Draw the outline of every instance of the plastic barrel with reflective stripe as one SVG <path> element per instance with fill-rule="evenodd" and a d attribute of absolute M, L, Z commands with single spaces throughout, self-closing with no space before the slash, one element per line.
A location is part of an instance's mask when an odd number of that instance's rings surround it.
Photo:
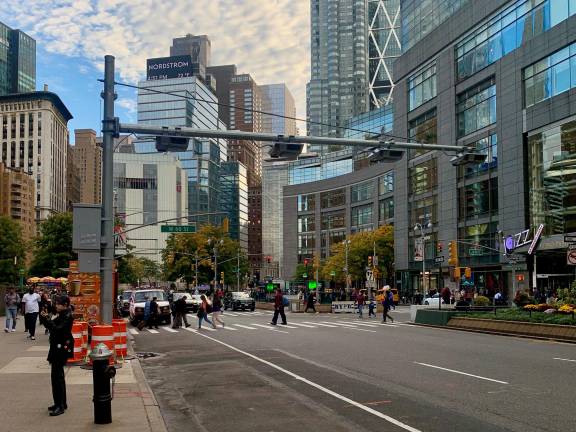
<path fill-rule="evenodd" d="M 82 355 L 82 324 L 78 321 L 74 321 L 72 328 L 72 335 L 74 343 L 73 352 L 73 357 L 68 359 L 68 363 L 75 363 L 82 362 L 84 357 Z"/>
<path fill-rule="evenodd" d="M 118 362 L 121 358 L 123 360 L 127 355 L 127 326 L 126 322 L 122 319 L 113 319 L 112 324 L 114 328 L 114 335 L 115 349 L 116 359 Z"/>
<path fill-rule="evenodd" d="M 114 327 L 111 325 L 96 325 L 92 326 L 91 351 L 95 349 L 98 344 L 104 343 L 113 354 L 110 358 L 109 364 L 114 364 L 115 358 L 114 351 L 115 353 L 114 338 Z M 90 365 L 92 362 L 90 359 Z"/>
<path fill-rule="evenodd" d="M 86 321 L 82 321 L 81 323 L 82 327 L 82 354 L 83 358 L 87 358 L 88 348 L 88 329 L 89 325 Z"/>

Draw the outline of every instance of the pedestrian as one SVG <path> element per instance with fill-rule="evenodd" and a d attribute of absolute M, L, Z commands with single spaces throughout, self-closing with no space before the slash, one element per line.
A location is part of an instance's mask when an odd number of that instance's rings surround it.
<path fill-rule="evenodd" d="M 375 308 L 376 304 L 373 297 L 371 297 L 369 303 L 369 318 L 373 317 L 372 316 L 376 317 Z"/>
<path fill-rule="evenodd" d="M 4 298 L 6 314 L 5 332 L 15 332 L 18 307 L 20 303 L 20 296 L 16 292 L 14 287 L 10 287 Z"/>
<path fill-rule="evenodd" d="M 41 296 L 40 305 L 40 313 L 42 314 L 43 310 L 48 315 L 48 319 L 51 319 L 52 315 L 54 311 L 52 306 L 52 302 L 47 292 L 42 292 Z M 41 324 L 44 324 L 43 319 L 41 314 L 40 320 Z M 45 328 L 45 334 L 48 334 L 49 332 L 48 328 Z"/>
<path fill-rule="evenodd" d="M 150 312 L 151 302 L 148 296 L 145 296 L 144 314 L 143 318 L 138 324 L 138 329 L 141 330 L 146 326 L 150 318 Z"/>
<path fill-rule="evenodd" d="M 25 316 L 26 328 L 30 334 L 26 337 L 32 340 L 35 340 L 35 336 L 36 324 L 39 312 L 39 306 L 41 298 L 38 293 L 36 293 L 33 287 L 30 287 L 27 293 L 22 297 L 23 310 L 24 318 Z"/>
<path fill-rule="evenodd" d="M 50 416 L 58 416 L 64 413 L 67 408 L 66 388 L 65 379 L 64 367 L 68 359 L 73 357 L 74 344 L 71 329 L 72 331 L 73 320 L 70 308 L 70 301 L 68 296 L 61 296 L 55 299 L 56 318 L 52 320 L 48 319 L 48 315 L 44 310 L 42 313 L 44 324 L 50 331 L 50 346 L 47 359 L 51 366 L 51 376 L 52 392 L 54 404 L 47 409 L 50 411 Z"/>
<path fill-rule="evenodd" d="M 150 303 L 150 310 L 149 319 L 147 320 L 148 328 L 151 329 L 154 327 L 158 330 L 158 308 L 157 297 L 153 297 L 152 301 Z"/>
<path fill-rule="evenodd" d="M 199 307 L 197 315 L 198 317 L 198 329 L 201 329 L 202 320 L 203 320 L 210 324 L 214 329 L 216 328 L 215 324 L 211 321 L 209 320 L 208 315 L 210 312 L 210 306 L 208 302 L 207 298 L 203 293 L 201 296 L 201 303 Z"/>
<path fill-rule="evenodd" d="M 217 322 L 221 324 L 223 329 L 225 326 L 225 324 L 222 319 L 222 302 L 220 294 L 220 292 L 218 292 L 214 295 L 214 299 L 212 305 L 212 320 L 214 324 L 215 327 L 217 323 Z"/>
<path fill-rule="evenodd" d="M 360 291 L 356 298 L 357 304 L 357 308 L 359 316 L 359 318 L 363 318 L 363 312 L 364 300 L 365 298 L 363 293 L 361 292 Z"/>
<path fill-rule="evenodd" d="M 282 319 L 282 324 L 287 326 L 287 321 L 286 316 L 284 310 L 285 302 L 281 288 L 278 288 L 274 299 L 274 314 L 273 319 L 271 323 L 273 325 L 277 325 L 278 318 L 279 314 Z M 312 293 L 309 295 L 312 296 Z"/>
<path fill-rule="evenodd" d="M 183 321 L 187 329 L 190 325 L 187 320 L 186 313 L 187 313 L 187 309 L 186 300 L 188 296 L 184 295 L 174 303 L 175 316 L 174 320 L 174 324 L 172 328 L 178 328 L 182 326 Z"/>
<path fill-rule="evenodd" d="M 386 318 L 390 318 L 393 323 L 394 321 L 393 317 L 389 315 L 389 311 L 391 306 L 391 303 L 393 303 L 393 296 L 391 290 L 388 290 L 384 292 L 383 301 L 383 318 L 382 323 L 386 323 Z"/>
<path fill-rule="evenodd" d="M 315 297 L 314 292 L 310 292 L 308 296 L 305 310 L 305 314 L 307 312 L 310 307 L 316 314 L 315 303 L 314 305 Z"/>
<path fill-rule="evenodd" d="M 444 303 L 445 304 L 450 304 L 451 292 L 449 288 L 448 287 L 444 287 L 441 291 L 441 296 Z"/>

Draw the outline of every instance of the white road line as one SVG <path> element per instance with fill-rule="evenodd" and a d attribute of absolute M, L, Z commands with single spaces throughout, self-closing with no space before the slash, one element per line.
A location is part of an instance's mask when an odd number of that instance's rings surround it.
<path fill-rule="evenodd" d="M 232 317 L 237 317 L 238 315 L 239 314 L 228 312 L 224 312 L 225 315 L 234 316 Z"/>
<path fill-rule="evenodd" d="M 215 328 L 204 326 L 206 327 L 202 327 L 201 329 L 211 331 L 216 331 L 216 329 L 213 329 Z"/>
<path fill-rule="evenodd" d="M 332 324 L 339 326 L 347 328 L 358 328 L 354 325 L 344 323 L 336 322 L 335 322 Z"/>
<path fill-rule="evenodd" d="M 174 329 L 167 327 L 160 327 L 164 330 L 171 333 L 178 333 L 178 331 Z"/>
<path fill-rule="evenodd" d="M 252 330 L 256 330 L 256 328 L 243 325 L 238 324 L 234 324 L 235 326 L 246 329 Z"/>
<path fill-rule="evenodd" d="M 352 322 L 348 323 L 345 324 L 347 324 L 363 326 L 368 327 L 374 328 L 378 326 L 377 324 L 373 324 L 357 322 Z"/>
<path fill-rule="evenodd" d="M 135 329 L 130 328 L 129 331 L 132 335 L 137 335 L 140 333 Z"/>
<path fill-rule="evenodd" d="M 312 387 L 320 391 L 356 407 L 364 411 L 410 432 L 421 432 L 421 431 L 383 413 L 369 407 L 331 390 L 279 366 L 275 364 L 219 340 L 203 334 L 197 333 L 201 336 L 246 356 L 275 369 Z"/>
<path fill-rule="evenodd" d="M 345 327 L 351 330 L 355 330 L 359 331 L 370 332 L 376 333 L 378 331 L 373 330 L 369 330 L 360 328 L 355 328 L 349 327 L 351 328 Z"/>
<path fill-rule="evenodd" d="M 282 333 L 287 334 L 289 334 L 289 332 L 287 332 L 280 330 L 277 329 L 269 326 L 259 324 L 251 323 L 251 325 L 268 329 L 268 330 Z"/>
<path fill-rule="evenodd" d="M 154 334 L 158 334 L 159 332 L 159 331 L 151 329 L 146 329 L 147 331 Z"/>
<path fill-rule="evenodd" d="M 300 327 L 312 328 L 316 328 L 318 327 L 306 324 L 297 323 L 291 322 L 291 326 L 292 325 Z"/>
<path fill-rule="evenodd" d="M 338 326 L 330 324 L 325 324 L 317 322 L 305 322 L 303 323 L 310 324 L 311 324 L 323 327 L 337 328 Z"/>
<path fill-rule="evenodd" d="M 191 320 L 196 319 L 197 321 L 198 317 L 195 315 L 189 314 L 185 315 L 188 317 L 186 318 L 193 319 Z"/>
<path fill-rule="evenodd" d="M 498 383 L 503 384 L 510 384 L 507 382 L 498 380 L 490 378 L 480 376 L 467 373 L 438 366 L 424 363 L 416 362 L 413 363 L 428 367 L 442 370 L 454 373 L 472 377 L 484 380 Z"/>
<path fill-rule="evenodd" d="M 184 330 L 194 333 L 197 333 L 197 330 L 190 328 L 184 328 Z"/>
<path fill-rule="evenodd" d="M 554 360 L 564 361 L 569 362 L 575 362 L 576 364 L 576 360 L 570 359 L 558 358 L 554 358 Z"/>
<path fill-rule="evenodd" d="M 223 329 L 232 331 L 236 331 L 239 330 L 228 326 L 224 326 L 226 327 L 223 327 Z"/>
<path fill-rule="evenodd" d="M 295 327 L 290 325 L 286 325 L 282 324 L 281 327 L 293 329 L 298 329 L 298 327 Z"/>

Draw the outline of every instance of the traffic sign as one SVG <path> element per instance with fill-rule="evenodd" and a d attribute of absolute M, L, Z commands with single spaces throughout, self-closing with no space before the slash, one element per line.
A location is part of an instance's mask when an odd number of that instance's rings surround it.
<path fill-rule="evenodd" d="M 573 266 L 575 266 L 576 264 L 576 249 L 568 249 L 567 252 L 567 264 Z"/>
<path fill-rule="evenodd" d="M 195 233 L 196 231 L 196 226 L 194 225 L 161 225 L 161 232 L 164 233 Z"/>
<path fill-rule="evenodd" d="M 564 242 L 567 243 L 576 243 L 576 234 L 571 234 L 569 235 L 565 235 L 564 238 Z"/>
<path fill-rule="evenodd" d="M 435 263 L 439 264 L 440 263 L 444 262 L 444 256 L 439 256 L 435 258 Z"/>
<path fill-rule="evenodd" d="M 469 251 L 468 250 L 470 256 L 479 256 L 484 254 L 483 250 L 480 248 L 470 248 Z"/>

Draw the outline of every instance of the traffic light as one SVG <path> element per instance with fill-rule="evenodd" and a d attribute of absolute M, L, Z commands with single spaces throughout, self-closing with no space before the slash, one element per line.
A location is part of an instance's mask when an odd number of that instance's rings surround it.
<path fill-rule="evenodd" d="M 306 266 L 306 268 L 309 264 L 309 260 L 310 262 L 309 258 L 305 258 L 304 261 L 304 266 Z"/>
<path fill-rule="evenodd" d="M 372 256 L 368 256 L 368 267 L 372 267 L 373 265 L 373 258 Z"/>
<path fill-rule="evenodd" d="M 273 292 L 274 290 L 274 283 L 270 282 L 269 281 L 266 285 L 266 290 L 269 292 Z"/>
<path fill-rule="evenodd" d="M 224 280 L 224 274 L 223 270 L 220 274 L 221 281 L 222 280 Z"/>
<path fill-rule="evenodd" d="M 471 269 L 470 267 L 466 267 L 465 270 L 465 278 L 467 279 L 471 279 L 472 274 Z"/>
<path fill-rule="evenodd" d="M 308 289 L 311 290 L 315 290 L 317 287 L 317 282 L 315 280 L 312 280 L 308 281 Z"/>
<path fill-rule="evenodd" d="M 459 267 L 455 267 L 454 270 L 454 279 L 460 279 L 461 275 L 461 272 Z"/>
<path fill-rule="evenodd" d="M 226 216 L 223 220 L 222 225 L 223 231 L 227 233 L 229 232 L 229 220 Z"/>
<path fill-rule="evenodd" d="M 267 256 L 266 259 L 267 263 L 270 264 L 272 259 L 272 258 L 271 256 Z"/>
<path fill-rule="evenodd" d="M 442 254 L 443 250 L 443 243 L 439 242 L 437 244 L 437 254 L 438 256 Z"/>
<path fill-rule="evenodd" d="M 448 264 L 452 266 L 457 266 L 458 264 L 458 246 L 456 241 L 450 241 L 449 244 L 449 255 Z"/>

